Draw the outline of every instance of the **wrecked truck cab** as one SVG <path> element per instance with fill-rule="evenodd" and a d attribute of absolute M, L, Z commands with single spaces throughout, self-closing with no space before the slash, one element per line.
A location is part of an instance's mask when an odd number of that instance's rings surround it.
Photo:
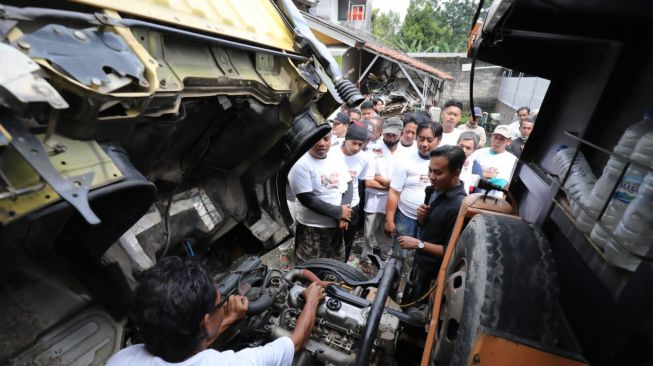
<path fill-rule="evenodd" d="M 200 256 L 206 259 L 222 281 L 245 265 L 256 269 L 248 281 L 255 288 L 280 286 L 280 276 L 269 275 L 258 256 L 289 238 L 291 221 L 285 201 L 286 177 L 291 165 L 330 129 L 323 119 L 343 102 L 355 106 L 364 99 L 350 81 L 344 79 L 335 61 L 314 38 L 291 1 L 223 2 L 219 9 L 211 2 L 194 2 L 191 6 L 165 2 L 84 0 L 27 7 L 24 1 L 0 3 L 0 141 L 0 311 L 0 364 L 102 364 L 129 340 L 133 330 L 126 318 L 138 275 L 166 255 Z M 353 290 L 344 294 L 334 293 L 330 308 L 320 309 L 320 333 L 312 338 L 324 351 L 318 362 L 348 364 L 354 361 L 370 301 Z M 272 319 L 278 327 L 245 339 L 252 345 L 289 332 L 292 317 L 297 301 L 304 277 L 292 271 L 273 303 L 248 319 L 247 328 L 258 329 L 259 321 Z M 382 315 L 376 348 L 393 349 L 399 327 L 397 315 Z M 356 281 L 343 274 L 343 281 Z"/>

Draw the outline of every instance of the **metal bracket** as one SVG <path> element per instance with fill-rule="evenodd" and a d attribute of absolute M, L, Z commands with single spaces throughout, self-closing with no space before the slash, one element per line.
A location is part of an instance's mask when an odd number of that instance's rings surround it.
<path fill-rule="evenodd" d="M 47 103 L 54 109 L 63 109 L 68 108 L 68 105 L 58 92 L 44 79 L 36 74 L 40 70 L 40 66 L 20 51 L 8 44 L 0 43 L 0 54 L 2 54 L 0 61 L 0 102 L 15 107 L 12 102 L 16 102 L 25 105 L 36 102 L 43 102 Z"/>
<path fill-rule="evenodd" d="M 88 192 L 95 173 L 89 173 L 77 176 L 67 178 L 61 175 L 55 168 L 50 161 L 46 150 L 38 138 L 32 134 L 18 121 L 10 117 L 3 117 L 2 124 L 13 137 L 10 143 L 16 150 L 38 173 L 52 188 L 63 199 L 72 205 L 90 225 L 100 224 L 100 220 L 90 207 L 88 201 Z"/>
<path fill-rule="evenodd" d="M 121 77 L 130 77 L 138 81 L 139 85 L 143 87 L 150 86 L 144 75 L 145 67 L 121 37 L 111 32 L 93 29 L 72 29 L 61 25 L 49 24 L 16 40 L 16 45 L 26 51 L 31 57 L 42 58 L 48 60 L 80 82 L 91 87 L 99 87 L 103 84 L 110 84 L 111 80 L 106 73 L 107 68 Z"/>

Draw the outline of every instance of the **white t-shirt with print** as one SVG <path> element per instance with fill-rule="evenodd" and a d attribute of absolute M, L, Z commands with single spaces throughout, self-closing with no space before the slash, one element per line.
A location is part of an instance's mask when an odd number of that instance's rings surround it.
<path fill-rule="evenodd" d="M 368 151 L 369 165 L 365 177 L 366 180 L 373 180 L 375 176 L 381 176 L 391 179 L 394 167 L 395 156 L 400 155 L 397 148 L 394 153 L 388 149 L 386 145 L 382 141 L 377 147 Z M 386 213 L 387 190 L 380 190 L 373 188 L 366 188 L 365 195 L 366 200 L 364 210 L 367 213 Z"/>
<path fill-rule="evenodd" d="M 352 179 L 353 191 L 353 196 L 351 204 L 351 208 L 357 206 L 360 202 L 360 198 L 358 191 L 359 178 L 364 179 L 366 175 L 366 171 L 369 164 L 369 154 L 362 150 L 353 155 L 345 155 L 342 149 L 342 145 L 332 147 L 329 154 L 339 155 L 345 162 Z"/>
<path fill-rule="evenodd" d="M 442 138 L 438 146 L 451 145 L 457 145 L 459 136 L 463 132 L 455 127 L 452 132 L 449 133 L 443 132 Z"/>
<path fill-rule="evenodd" d="M 307 152 L 299 159 L 291 169 L 289 173 L 288 180 L 293 193 L 297 195 L 302 193 L 313 192 L 318 199 L 330 204 L 340 206 L 342 202 L 342 195 L 347 191 L 347 183 L 352 179 L 342 155 L 332 153 L 340 146 L 333 146 L 325 159 L 317 159 L 313 157 Z M 306 226 L 326 228 L 335 227 L 337 223 L 335 219 L 315 212 L 303 206 L 298 199 L 296 202 L 296 213 L 297 221 Z"/>
<path fill-rule="evenodd" d="M 489 146 L 475 151 L 469 158 L 470 161 L 477 160 L 482 167 L 484 175 L 487 173 L 496 173 L 495 178 L 500 178 L 510 182 L 517 159 L 514 155 L 507 151 L 505 151 L 499 154 L 493 152 Z M 502 193 L 498 191 L 493 191 L 489 193 L 496 197 L 503 197 Z"/>
<path fill-rule="evenodd" d="M 151 355 L 145 348 L 143 344 L 132 345 L 120 351 L 111 357 L 105 366 L 130 366 L 134 365 L 143 366 L 166 366 L 170 365 L 179 366 L 209 366 L 218 365 L 261 366 L 267 365 L 274 366 L 291 365 L 294 354 L 294 344 L 289 337 L 282 337 L 261 347 L 249 348 L 236 352 L 230 350 L 221 352 L 213 349 L 208 349 L 198 353 L 183 362 L 175 363 L 169 363 L 158 357 Z"/>
<path fill-rule="evenodd" d="M 428 177 L 428 172 L 430 159 L 424 159 L 419 156 L 417 150 L 413 152 L 405 153 L 397 158 L 390 186 L 393 189 L 400 192 L 398 207 L 403 214 L 413 219 L 417 218 L 416 211 L 418 206 L 424 203 L 425 193 L 425 188 L 430 185 L 430 181 Z"/>

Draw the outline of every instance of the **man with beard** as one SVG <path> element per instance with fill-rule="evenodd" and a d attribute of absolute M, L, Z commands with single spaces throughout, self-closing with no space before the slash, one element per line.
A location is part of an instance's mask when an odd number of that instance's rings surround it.
<path fill-rule="evenodd" d="M 365 201 L 365 207 L 364 242 L 361 255 L 363 260 L 362 265 L 363 272 L 369 272 L 370 268 L 367 255 L 377 250 L 382 259 L 386 259 L 391 253 L 391 240 L 383 234 L 382 230 L 385 218 L 387 196 L 394 167 L 395 157 L 398 153 L 397 147 L 403 125 L 399 117 L 390 117 L 383 123 L 382 136 L 382 141 L 371 150 L 370 162 L 365 177 L 366 194 Z"/>
<path fill-rule="evenodd" d="M 420 204 L 417 210 L 417 218 L 421 229 L 418 236 L 399 236 L 398 241 L 401 248 L 415 252 L 414 264 L 411 276 L 413 287 L 406 291 L 406 301 L 414 301 L 419 299 L 429 291 L 431 281 L 435 279 L 439 269 L 463 200 L 466 194 L 459 178 L 463 163 L 467 157 L 461 148 L 457 146 L 444 145 L 430 152 L 430 158 L 428 172 L 429 181 L 435 193 L 429 199 L 429 204 Z"/>
<path fill-rule="evenodd" d="M 342 239 L 342 230 L 347 229 L 352 213 L 350 206 L 353 192 L 351 177 L 341 156 L 334 154 L 328 154 L 331 147 L 330 141 L 331 137 L 327 134 L 311 147 L 307 153 L 298 160 L 289 172 L 288 179 L 291 189 L 297 198 L 296 205 L 296 227 L 295 246 L 296 262 L 300 263 L 308 259 L 322 257 L 344 260 L 344 247 Z"/>

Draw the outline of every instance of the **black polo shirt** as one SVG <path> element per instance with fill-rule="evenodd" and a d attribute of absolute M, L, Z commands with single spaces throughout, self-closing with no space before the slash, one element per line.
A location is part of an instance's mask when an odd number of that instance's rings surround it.
<path fill-rule="evenodd" d="M 420 229 L 420 239 L 425 242 L 442 245 L 446 248 L 452 233 L 462 202 L 466 195 L 462 184 L 459 185 L 447 191 L 435 193 L 435 197 L 430 204 L 431 209 L 425 223 Z M 416 255 L 433 258 L 433 262 L 436 262 L 434 257 L 418 250 Z"/>

